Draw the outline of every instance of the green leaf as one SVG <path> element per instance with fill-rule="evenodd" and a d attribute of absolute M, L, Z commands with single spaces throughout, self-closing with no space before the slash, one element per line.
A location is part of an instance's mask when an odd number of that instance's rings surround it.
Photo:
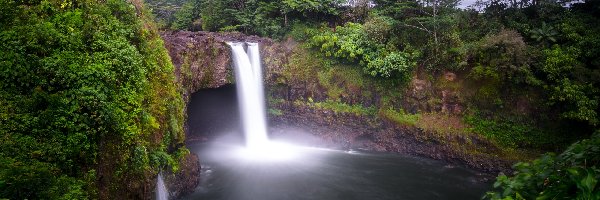
<path fill-rule="evenodd" d="M 588 170 L 587 176 L 581 180 L 580 184 L 577 185 L 582 187 L 580 189 L 584 191 L 586 193 L 591 193 L 594 189 L 598 181 L 594 176 L 593 173 L 589 173 L 592 172 Z"/>

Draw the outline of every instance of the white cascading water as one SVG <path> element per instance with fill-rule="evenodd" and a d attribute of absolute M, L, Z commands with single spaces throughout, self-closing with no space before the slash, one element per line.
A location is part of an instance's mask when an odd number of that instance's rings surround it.
<path fill-rule="evenodd" d="M 157 180 L 156 192 L 156 200 L 168 200 L 168 194 L 163 178 L 161 174 L 159 173 Z"/>
<path fill-rule="evenodd" d="M 245 43 L 227 43 L 232 47 L 232 51 L 235 70 L 237 92 L 243 128 L 246 139 L 246 146 L 250 149 L 256 149 L 263 148 L 268 142 L 266 123 L 266 114 L 262 78 L 262 72 L 258 44 L 256 43 L 247 43 L 248 49 L 248 54 L 244 49 Z"/>
<path fill-rule="evenodd" d="M 258 90 L 259 105 L 260 103 L 262 107 L 262 116 L 266 121 L 265 104 L 264 86 L 263 83 L 263 74 L 261 60 L 259 47 L 258 43 L 247 43 L 248 47 L 248 51 L 247 53 L 250 59 L 251 64 L 253 67 L 254 77 L 256 77 L 257 82 L 256 82 Z M 266 126 L 266 122 L 262 123 L 265 124 L 265 128 Z M 266 132 L 265 134 L 265 139 L 266 137 Z"/>

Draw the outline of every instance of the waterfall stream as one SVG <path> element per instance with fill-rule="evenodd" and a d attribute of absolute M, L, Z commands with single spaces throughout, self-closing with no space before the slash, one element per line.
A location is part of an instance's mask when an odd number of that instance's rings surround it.
<path fill-rule="evenodd" d="M 157 180 L 156 193 L 156 200 L 168 200 L 168 192 L 165 185 L 162 175 L 162 174 L 159 173 Z"/>
<path fill-rule="evenodd" d="M 236 80 L 237 92 L 243 130 L 246 138 L 246 146 L 249 148 L 256 148 L 260 147 L 268 142 L 266 123 L 266 114 L 262 78 L 262 72 L 258 44 L 256 43 L 228 43 L 232 49 Z M 246 52 L 243 45 L 247 45 L 247 52 Z"/>

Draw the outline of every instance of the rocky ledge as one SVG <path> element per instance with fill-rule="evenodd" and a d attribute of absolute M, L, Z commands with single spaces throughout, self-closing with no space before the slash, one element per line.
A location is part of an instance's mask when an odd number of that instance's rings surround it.
<path fill-rule="evenodd" d="M 489 175 L 495 175 L 500 172 L 509 173 L 513 162 L 502 159 L 492 153 L 474 153 L 483 150 L 491 152 L 499 151 L 495 146 L 485 139 L 477 136 L 457 136 L 445 139 L 449 141 L 468 141 L 479 147 L 478 149 L 458 148 L 450 142 L 445 142 L 434 138 L 436 133 L 410 126 L 402 126 L 384 119 L 376 119 L 370 116 L 364 116 L 346 113 L 336 113 L 329 110 L 315 109 L 307 106 L 286 104 L 275 106 L 283 111 L 282 115 L 276 116 L 270 115 L 271 137 L 294 138 L 288 134 L 295 134 L 299 132 L 310 133 L 320 139 L 311 141 L 311 145 L 317 145 L 322 147 L 346 150 L 355 149 L 378 152 L 389 152 L 430 158 L 444 161 L 450 164 L 464 166 L 477 170 Z"/>

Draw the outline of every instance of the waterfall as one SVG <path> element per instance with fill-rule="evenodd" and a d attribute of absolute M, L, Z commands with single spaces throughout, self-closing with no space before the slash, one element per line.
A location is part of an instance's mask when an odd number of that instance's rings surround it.
<path fill-rule="evenodd" d="M 157 180 L 156 192 L 156 200 L 168 200 L 168 193 L 165 185 L 164 182 L 162 175 L 159 173 Z"/>
<path fill-rule="evenodd" d="M 266 123 L 266 113 L 263 88 L 262 72 L 258 44 L 256 43 L 227 43 L 231 46 L 235 70 L 237 92 L 242 122 L 243 129 L 246 139 L 246 146 L 249 148 L 259 148 L 268 142 Z M 247 45 L 248 53 L 244 50 L 244 45 Z"/>

